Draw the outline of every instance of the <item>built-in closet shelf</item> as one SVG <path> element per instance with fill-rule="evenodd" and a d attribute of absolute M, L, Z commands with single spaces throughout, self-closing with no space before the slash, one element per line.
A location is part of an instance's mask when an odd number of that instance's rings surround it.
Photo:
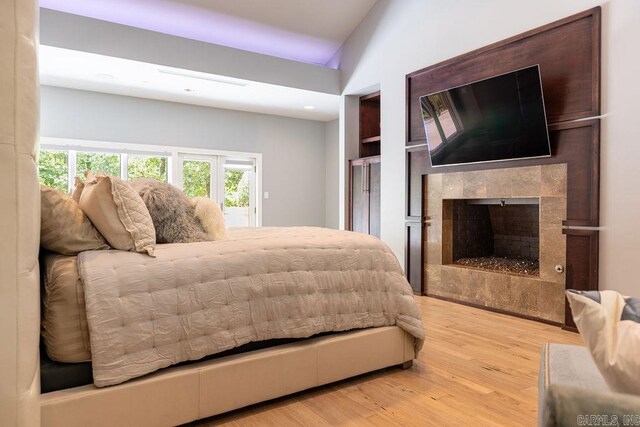
<path fill-rule="evenodd" d="M 381 137 L 378 135 L 379 136 L 374 136 L 362 139 L 361 142 L 361 143 L 366 144 L 370 143 L 379 142 L 381 141 Z"/>
<path fill-rule="evenodd" d="M 380 155 L 381 130 L 380 123 L 381 119 L 380 108 L 380 91 L 360 97 L 359 110 L 359 158 Z"/>

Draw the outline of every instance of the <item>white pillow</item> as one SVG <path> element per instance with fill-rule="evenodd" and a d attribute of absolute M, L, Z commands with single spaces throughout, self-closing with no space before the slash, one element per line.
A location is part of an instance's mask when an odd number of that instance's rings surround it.
<path fill-rule="evenodd" d="M 216 202 L 207 197 L 194 197 L 192 201 L 195 213 L 195 217 L 199 220 L 205 231 L 211 240 L 224 240 L 228 239 L 225 224 L 224 215 Z"/>
<path fill-rule="evenodd" d="M 626 298 L 614 291 L 593 291 L 585 292 L 569 290 L 567 294 L 572 310 L 574 320 L 599 370 L 607 383 L 613 391 L 640 395 L 640 298 Z"/>

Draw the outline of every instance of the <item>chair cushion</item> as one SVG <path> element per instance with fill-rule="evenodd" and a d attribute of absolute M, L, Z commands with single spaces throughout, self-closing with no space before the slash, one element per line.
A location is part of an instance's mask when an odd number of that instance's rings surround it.
<path fill-rule="evenodd" d="M 558 385 L 567 386 L 584 389 L 595 389 L 608 391 L 609 387 L 597 368 L 587 348 L 582 346 L 563 344 L 546 344 L 543 348 L 541 357 L 540 380 L 539 386 L 541 391 L 553 385 Z"/>
<path fill-rule="evenodd" d="M 609 387 L 598 370 L 589 352 L 585 347 L 563 344 L 545 344 L 542 350 L 538 384 L 539 402 L 538 410 L 539 418 L 539 425 L 548 425 L 545 421 L 549 416 L 548 399 L 547 395 L 550 389 L 557 386 L 575 389 L 590 389 L 608 391 Z"/>
<path fill-rule="evenodd" d="M 640 425 L 640 396 L 611 392 L 570 387 L 558 385 L 552 385 L 547 391 L 544 405 L 540 410 L 541 415 L 540 426 L 551 427 L 555 426 L 606 425 L 614 426 L 621 425 Z"/>

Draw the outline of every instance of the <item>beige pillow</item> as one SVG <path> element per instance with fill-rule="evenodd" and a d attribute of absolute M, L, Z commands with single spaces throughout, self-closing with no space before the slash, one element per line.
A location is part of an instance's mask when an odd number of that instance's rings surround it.
<path fill-rule="evenodd" d="M 217 203 L 208 197 L 194 197 L 192 201 L 195 213 L 195 217 L 199 220 L 205 231 L 211 240 L 224 240 L 228 239 L 226 231 L 224 216 Z"/>
<path fill-rule="evenodd" d="M 100 174 L 91 181 L 86 182 L 80 198 L 80 207 L 113 248 L 130 251 L 145 252 L 152 256 L 155 246 L 155 231 L 150 214 L 143 201 L 136 191 L 126 182 L 116 177 Z"/>
<path fill-rule="evenodd" d="M 65 255 L 75 255 L 83 251 L 105 249 L 109 248 L 105 240 L 98 232 L 74 200 L 68 195 L 56 189 L 41 185 L 41 233 L 40 242 L 41 246 L 53 252 Z"/>
<path fill-rule="evenodd" d="M 584 292 L 569 290 L 567 294 L 571 307 L 574 320 L 601 374 L 613 391 L 640 395 L 640 299 L 624 297 L 616 291 L 594 291 Z"/>
<path fill-rule="evenodd" d="M 43 308 L 41 325 L 43 338 L 47 353 L 51 359 L 58 362 L 75 363 L 91 360 L 90 341 L 85 308 L 84 291 L 77 267 L 77 257 L 57 255 L 45 252 L 43 259 L 44 267 L 43 275 L 44 291 L 42 297 Z"/>
<path fill-rule="evenodd" d="M 75 177 L 75 181 L 74 179 L 75 184 L 74 189 L 72 193 L 72 197 L 75 202 L 76 200 L 76 203 L 79 203 L 82 192 L 84 188 L 84 183 L 79 177 Z"/>

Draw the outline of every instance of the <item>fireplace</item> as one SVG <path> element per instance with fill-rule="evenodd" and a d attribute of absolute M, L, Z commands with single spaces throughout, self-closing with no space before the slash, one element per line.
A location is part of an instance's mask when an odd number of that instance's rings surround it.
<path fill-rule="evenodd" d="M 567 170 L 564 164 L 545 165 L 434 174 L 428 174 L 424 185 L 424 213 L 427 223 L 423 236 L 424 254 L 424 285 L 428 295 L 559 323 L 563 321 L 565 304 L 564 292 L 565 286 L 566 238 L 563 232 L 563 221 L 567 216 Z"/>
<path fill-rule="evenodd" d="M 451 252 L 443 257 L 444 264 L 453 264 L 469 267 L 515 274 L 539 276 L 539 241 L 540 231 L 539 210 L 540 198 L 529 198 L 499 199 L 455 199 L 443 200 L 443 219 L 451 219 L 450 236 L 442 236 L 451 240 Z"/>

